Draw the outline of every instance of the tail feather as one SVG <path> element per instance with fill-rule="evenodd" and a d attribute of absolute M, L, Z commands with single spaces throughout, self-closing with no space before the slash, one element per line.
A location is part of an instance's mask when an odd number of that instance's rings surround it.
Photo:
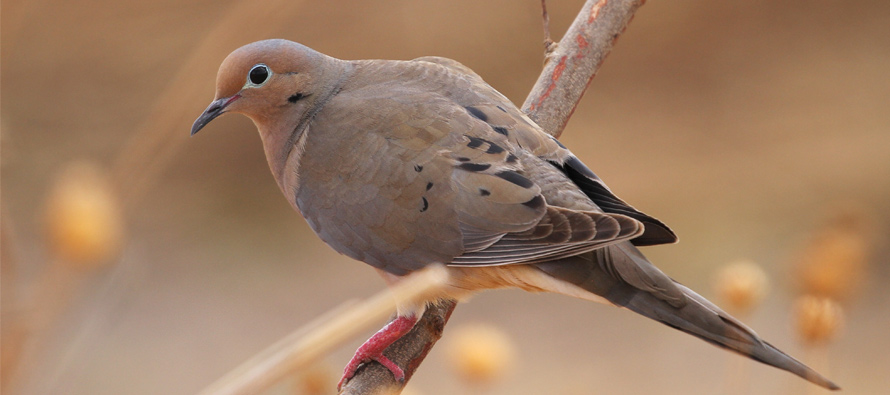
<path fill-rule="evenodd" d="M 655 301 L 649 294 L 639 293 L 630 304 L 623 306 L 633 311 L 700 338 L 722 348 L 730 350 L 758 361 L 790 372 L 823 387 L 834 390 L 841 388 L 802 363 L 762 339 L 752 330 L 690 289 L 680 285 L 681 289 L 689 299 L 689 303 L 678 309 L 664 303 Z"/>
<path fill-rule="evenodd" d="M 766 364 L 788 371 L 825 388 L 836 390 L 841 388 L 805 365 L 763 340 L 751 329 L 687 287 L 675 282 L 648 262 L 642 254 L 627 241 L 582 255 L 535 265 L 540 269 L 552 276 L 572 283 L 586 290 L 603 297 L 618 306 L 623 307 L 719 346 Z M 623 278 L 621 273 L 634 273 L 645 272 L 649 280 L 644 282 Z M 672 286 L 663 286 L 668 280 Z M 648 284 L 661 284 L 661 286 L 648 286 Z"/>

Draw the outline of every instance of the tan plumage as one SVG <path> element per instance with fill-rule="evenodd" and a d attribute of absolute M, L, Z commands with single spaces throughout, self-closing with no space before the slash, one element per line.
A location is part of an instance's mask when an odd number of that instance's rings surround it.
<path fill-rule="evenodd" d="M 317 235 L 337 251 L 378 268 L 391 279 L 435 263 L 449 265 L 452 285 L 440 297 L 460 297 L 484 289 L 508 287 L 561 293 L 625 307 L 716 344 L 789 371 L 827 387 L 837 387 L 808 368 L 761 340 L 755 333 L 706 300 L 663 274 L 633 246 L 676 242 L 676 238 L 666 225 L 626 204 L 564 146 L 543 131 L 475 73 L 453 60 L 429 56 L 411 61 L 341 61 L 286 40 L 267 40 L 248 45 L 233 52 L 223 63 L 218 76 L 216 99 L 195 123 L 192 134 L 223 112 L 243 113 L 252 119 L 260 132 L 270 168 L 287 200 L 301 212 Z M 382 360 L 373 337 L 358 353 L 345 374 L 347 379 L 358 363 L 367 358 Z M 399 311 L 405 317 L 417 312 Z M 398 378 L 398 367 L 389 367 Z"/>

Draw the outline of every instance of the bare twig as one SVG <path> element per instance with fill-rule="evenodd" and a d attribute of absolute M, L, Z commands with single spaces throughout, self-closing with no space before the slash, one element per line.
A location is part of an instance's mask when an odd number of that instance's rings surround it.
<path fill-rule="evenodd" d="M 550 54 L 555 50 L 555 43 L 551 37 L 549 23 L 549 15 L 547 11 L 546 4 L 546 0 L 541 0 L 542 14 L 542 22 L 544 34 L 544 39 L 545 59 L 549 58 Z"/>
<path fill-rule="evenodd" d="M 547 132 L 554 136 L 559 136 L 591 80 L 618 38 L 644 0 L 588 0 L 554 51 L 549 56 L 548 62 L 523 106 L 523 110 Z M 441 336 L 442 330 L 456 304 L 454 300 L 441 301 L 437 308 L 428 308 L 419 322 L 436 324 L 419 324 L 410 332 L 384 351 L 406 374 L 406 382 L 397 382 L 387 368 L 374 361 L 365 364 L 344 387 L 341 394 L 398 394 L 418 367 L 427 353 Z M 424 350 L 417 357 L 403 358 L 403 350 Z M 545 30 L 547 25 L 545 8 Z"/>
<path fill-rule="evenodd" d="M 615 42 L 632 18 L 636 10 L 643 4 L 645 0 L 588 0 L 554 51 L 549 55 L 543 71 L 525 102 L 522 106 L 522 110 L 547 132 L 556 137 L 560 135 L 591 80 L 612 48 Z"/>

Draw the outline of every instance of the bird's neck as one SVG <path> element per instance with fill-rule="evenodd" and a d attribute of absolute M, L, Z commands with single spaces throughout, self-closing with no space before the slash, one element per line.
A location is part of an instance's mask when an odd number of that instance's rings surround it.
<path fill-rule="evenodd" d="M 267 122 L 262 125 L 257 124 L 261 135 L 268 163 L 273 174 L 281 190 L 290 201 L 299 185 L 299 165 L 307 135 L 310 131 L 310 124 L 314 118 L 339 91 L 352 72 L 353 66 L 349 62 L 327 57 L 325 66 L 321 68 L 319 81 L 330 81 L 325 85 L 320 87 L 300 102 L 294 104 L 294 108 L 288 110 L 289 114 L 279 117 L 274 117 L 278 122 Z"/>

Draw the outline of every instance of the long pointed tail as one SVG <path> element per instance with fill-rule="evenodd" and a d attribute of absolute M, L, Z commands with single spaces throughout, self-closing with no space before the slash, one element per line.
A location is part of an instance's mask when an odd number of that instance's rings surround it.
<path fill-rule="evenodd" d="M 823 387 L 838 391 L 838 386 L 810 368 L 761 339 L 755 332 L 695 292 L 672 280 L 653 265 L 631 243 L 625 242 L 575 257 L 536 265 L 540 269 L 552 276 L 572 283 L 586 290 L 603 297 L 618 306 L 623 307 L 719 346 L 749 357 L 760 362 L 785 370 Z"/>

